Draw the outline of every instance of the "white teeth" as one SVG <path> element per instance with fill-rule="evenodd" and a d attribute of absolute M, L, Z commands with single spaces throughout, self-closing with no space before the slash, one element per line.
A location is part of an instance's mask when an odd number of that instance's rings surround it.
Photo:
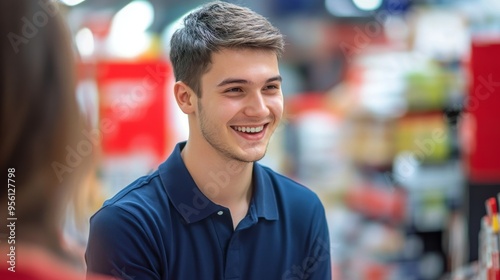
<path fill-rule="evenodd" d="M 264 126 L 254 127 L 240 127 L 234 126 L 233 128 L 238 131 L 248 133 L 257 133 L 263 130 Z"/>

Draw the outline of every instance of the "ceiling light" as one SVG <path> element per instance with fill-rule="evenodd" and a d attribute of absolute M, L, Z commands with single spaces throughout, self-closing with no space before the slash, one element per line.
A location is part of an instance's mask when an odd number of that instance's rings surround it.
<path fill-rule="evenodd" d="M 371 11 L 376 10 L 381 7 L 383 0 L 353 0 L 354 5 L 359 9 L 365 11 Z"/>
<path fill-rule="evenodd" d="M 81 3 L 86 0 L 61 0 L 62 3 L 68 6 L 73 6 L 77 5 Z"/>

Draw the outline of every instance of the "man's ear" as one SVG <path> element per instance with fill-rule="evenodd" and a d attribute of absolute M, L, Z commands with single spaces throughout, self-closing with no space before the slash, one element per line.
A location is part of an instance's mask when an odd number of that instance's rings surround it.
<path fill-rule="evenodd" d="M 176 101 L 180 109 L 186 114 L 190 114 L 196 111 L 196 95 L 192 89 L 182 81 L 177 81 L 174 85 L 174 93 Z"/>

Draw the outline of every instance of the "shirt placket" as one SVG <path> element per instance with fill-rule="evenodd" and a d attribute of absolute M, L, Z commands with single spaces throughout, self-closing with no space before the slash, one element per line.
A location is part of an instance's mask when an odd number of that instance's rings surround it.
<path fill-rule="evenodd" d="M 240 267 L 241 269 L 240 262 L 240 246 L 239 231 L 235 231 L 230 239 L 229 244 L 227 250 L 226 258 L 225 279 L 231 280 L 236 279 L 240 279 L 241 274 Z"/>
<path fill-rule="evenodd" d="M 240 275 L 239 271 L 239 261 L 238 257 L 240 253 L 235 250 L 239 250 L 239 241 L 235 239 L 236 234 L 233 231 L 232 219 L 230 213 L 228 209 L 224 209 L 217 212 L 213 218 L 215 228 L 221 251 L 223 252 L 224 260 L 224 275 L 223 279 L 239 279 Z"/>
<path fill-rule="evenodd" d="M 215 223 L 215 226 L 222 251 L 225 252 L 224 269 L 224 279 L 231 280 L 241 279 L 241 255 L 240 248 L 241 250 L 240 232 L 245 229 L 255 224 L 257 220 L 254 207 L 252 204 L 249 210 L 250 214 L 248 215 L 241 221 L 236 230 L 233 230 L 232 218 L 229 209 L 217 212 L 218 222 Z"/>

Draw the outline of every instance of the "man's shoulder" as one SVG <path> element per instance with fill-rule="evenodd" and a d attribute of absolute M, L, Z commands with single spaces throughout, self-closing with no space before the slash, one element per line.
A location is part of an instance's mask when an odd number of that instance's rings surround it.
<path fill-rule="evenodd" d="M 306 186 L 296 181 L 291 178 L 277 172 L 268 167 L 260 165 L 263 171 L 270 179 L 275 190 L 277 195 L 281 196 L 285 198 L 287 203 L 297 203 L 304 204 L 308 203 L 321 204 L 321 203 L 316 193 Z"/>
<path fill-rule="evenodd" d="M 140 177 L 119 191 L 112 197 L 105 201 L 103 205 L 96 214 L 105 211 L 113 211 L 110 209 L 125 211 L 133 214 L 136 213 L 144 213 L 155 209 L 157 204 L 166 200 L 166 195 L 163 189 L 162 183 L 157 171 L 156 171 L 148 175 Z"/>

